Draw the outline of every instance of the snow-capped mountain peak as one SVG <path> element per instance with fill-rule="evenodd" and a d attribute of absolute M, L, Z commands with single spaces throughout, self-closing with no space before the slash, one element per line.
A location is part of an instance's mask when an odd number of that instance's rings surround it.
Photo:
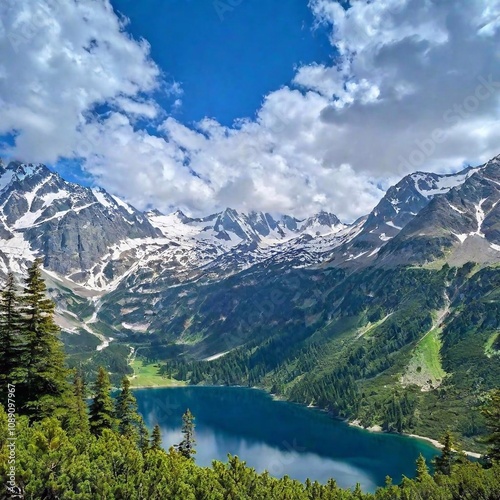
<path fill-rule="evenodd" d="M 416 172 L 410 176 L 418 193 L 430 200 L 437 195 L 446 194 L 450 189 L 461 186 L 467 179 L 475 173 L 481 170 L 483 167 L 475 168 L 469 167 L 455 174 L 443 174 L 445 175 L 421 172 Z"/>
<path fill-rule="evenodd" d="M 98 188 L 91 189 L 66 181 L 43 165 L 25 164 L 18 162 L 12 162 L 5 166 L 0 164 L 0 239 L 4 241 L 0 246 L 0 269 L 4 271 L 8 268 L 16 268 L 16 259 L 31 259 L 33 255 L 44 254 L 46 267 L 66 275 L 77 273 L 76 280 L 85 280 L 96 260 L 109 251 L 110 246 L 127 238 L 142 237 L 156 237 L 160 233 L 148 223 L 144 215 L 119 199 Z"/>
<path fill-rule="evenodd" d="M 299 231 L 302 233 L 308 234 L 312 236 L 316 236 L 329 234 L 337 232 L 345 228 L 347 226 L 338 219 L 336 215 L 323 211 L 322 211 L 317 214 L 305 220 L 301 225 Z"/>
<path fill-rule="evenodd" d="M 77 285 L 104 292 L 113 289 L 122 281 L 143 270 L 166 283 L 179 283 L 187 279 L 191 280 L 220 278 L 261 263 L 266 265 L 286 263 L 291 266 L 304 266 L 328 262 L 332 265 L 362 265 L 377 259 L 380 251 L 433 200 L 457 191 L 471 179 L 482 176 L 486 168 L 499 169 L 500 161 L 498 156 L 483 167 L 466 169 L 456 174 L 444 175 L 420 172 L 407 176 L 389 190 L 371 214 L 350 225 L 344 224 L 333 214 L 323 211 L 303 220 L 289 215 L 276 216 L 258 211 L 245 213 L 229 208 L 202 218 L 191 217 L 179 210 L 167 215 L 155 210 L 143 213 L 101 188 L 88 188 L 68 182 L 44 166 L 12 162 L 6 166 L 0 162 L 0 273 L 10 268 L 22 269 L 20 263 L 31 260 L 35 255 L 43 255 L 46 269 Z M 471 217 L 487 211 L 488 205 L 476 200 Z M 460 201 L 451 202 L 453 211 L 464 211 Z M 488 227 L 475 230 L 488 235 Z"/>

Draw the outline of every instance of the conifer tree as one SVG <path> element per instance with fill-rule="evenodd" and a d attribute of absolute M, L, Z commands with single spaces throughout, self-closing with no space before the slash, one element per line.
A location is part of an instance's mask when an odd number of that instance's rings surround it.
<path fill-rule="evenodd" d="M 17 392 L 17 397 L 21 404 L 20 411 L 36 419 L 41 419 L 48 416 L 61 414 L 65 412 L 66 399 L 69 393 L 68 371 L 65 365 L 65 356 L 62 344 L 58 337 L 60 330 L 54 320 L 55 303 L 46 296 L 46 287 L 41 275 L 41 259 L 36 259 L 33 265 L 29 268 L 22 299 L 22 308 L 21 329 L 26 339 L 24 364 L 25 362 L 26 373 Z"/>
<path fill-rule="evenodd" d="M 179 452 L 185 457 L 189 459 L 192 458 L 196 451 L 194 448 L 196 442 L 194 438 L 194 430 L 195 426 L 194 421 L 195 419 L 189 409 L 187 409 L 182 418 L 183 423 L 182 428 L 182 433 L 184 438 L 180 444 L 176 447 Z"/>
<path fill-rule="evenodd" d="M 3 290 L 0 295 L 0 344 L 1 348 L 0 353 L 0 403 L 6 405 L 7 391 L 8 384 L 16 384 L 22 377 L 22 356 L 23 342 L 21 330 L 20 299 L 16 290 L 16 285 L 13 273 L 9 273 Z"/>
<path fill-rule="evenodd" d="M 93 388 L 94 394 L 93 400 L 90 406 L 90 414 L 89 418 L 90 424 L 90 428 L 93 434 L 98 436 L 101 435 L 104 429 L 112 429 L 114 426 L 114 407 L 113 400 L 110 394 L 111 386 L 109 376 L 105 369 L 103 367 L 99 367 L 96 381 Z"/>
<path fill-rule="evenodd" d="M 85 384 L 80 374 L 75 373 L 72 386 L 72 395 L 69 402 L 69 407 L 70 409 L 68 419 L 68 427 L 70 431 L 86 434 L 89 432 L 89 419 L 85 393 Z"/>
<path fill-rule="evenodd" d="M 121 391 L 116 400 L 115 411 L 115 416 L 118 421 L 118 431 L 123 435 L 135 439 L 139 439 L 139 428 L 141 419 L 138 413 L 136 399 L 131 390 L 130 389 L 130 380 L 125 376 L 122 380 L 122 386 Z"/>
<path fill-rule="evenodd" d="M 420 454 L 416 461 L 416 466 L 417 480 L 418 482 L 422 482 L 426 480 L 431 478 L 426 462 L 425 458 Z"/>
<path fill-rule="evenodd" d="M 151 445 L 151 449 L 154 450 L 160 450 L 161 448 L 162 443 L 161 430 L 158 424 L 157 423 L 154 427 L 152 434 Z"/>
<path fill-rule="evenodd" d="M 440 441 L 443 446 L 440 457 L 439 455 L 434 459 L 434 463 L 436 472 L 446 475 L 450 475 L 451 471 L 451 467 L 454 462 L 454 457 L 453 448 L 454 446 L 453 437 L 450 431 L 448 429 Z"/>
<path fill-rule="evenodd" d="M 139 414 L 138 419 L 138 432 L 139 436 L 138 445 L 140 450 L 144 455 L 149 449 L 149 432 L 143 418 Z"/>
<path fill-rule="evenodd" d="M 490 445 L 488 451 L 488 456 L 492 461 L 500 462 L 500 389 L 496 389 L 491 392 L 488 403 L 482 408 L 482 413 L 486 420 L 486 424 L 490 433 L 487 438 L 487 443 Z"/>

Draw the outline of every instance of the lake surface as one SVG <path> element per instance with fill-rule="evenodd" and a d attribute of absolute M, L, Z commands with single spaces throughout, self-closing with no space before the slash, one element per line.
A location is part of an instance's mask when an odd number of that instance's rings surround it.
<path fill-rule="evenodd" d="M 341 487 L 353 487 L 358 481 L 366 492 L 373 492 L 377 486 L 383 486 L 388 474 L 398 483 L 402 474 L 413 478 L 415 474 L 415 461 L 421 452 L 428 462 L 438 453 L 433 446 L 423 441 L 402 436 L 368 432 L 332 419 L 325 413 L 287 402 L 275 401 L 265 392 L 256 389 L 221 387 L 183 387 L 159 389 L 139 389 L 134 391 L 140 411 L 151 429 L 157 422 L 162 429 L 163 443 L 165 449 L 181 441 L 181 416 L 188 407 L 196 418 L 196 463 L 202 466 L 209 466 L 214 459 L 226 462 L 228 453 L 236 455 L 258 471 L 268 470 L 273 476 L 280 477 L 286 475 L 305 482 L 306 477 L 324 483 L 332 476 Z"/>

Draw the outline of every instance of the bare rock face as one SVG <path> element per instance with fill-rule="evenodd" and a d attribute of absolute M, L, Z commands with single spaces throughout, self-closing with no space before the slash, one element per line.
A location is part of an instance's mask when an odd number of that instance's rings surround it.
<path fill-rule="evenodd" d="M 386 263 L 392 261 L 398 264 L 409 264 L 430 262 L 436 259 L 446 259 L 456 265 L 470 261 L 490 263 L 498 261 L 500 246 L 500 157 L 493 159 L 478 169 L 474 169 L 464 182 L 451 188 L 445 195 L 436 197 L 411 220 L 398 235 L 380 251 L 380 260 Z"/>
<path fill-rule="evenodd" d="M 27 165 L 13 161 L 7 167 L 0 165 L 0 239 L 7 240 L 17 234 L 18 246 L 11 246 L 12 250 L 30 252 L 44 257 L 44 267 L 64 276 L 73 273 L 79 273 L 84 276 L 93 265 L 109 252 L 110 248 L 121 241 L 132 238 L 153 238 L 158 236 L 159 231 L 153 227 L 142 213 L 111 196 L 103 190 L 86 188 L 66 181 L 43 165 Z"/>
<path fill-rule="evenodd" d="M 484 170 L 486 165 L 475 168 L 467 168 L 455 174 L 441 175 L 432 173 L 418 172 L 406 176 L 397 184 L 389 188 L 386 194 L 370 214 L 366 217 L 359 233 L 332 253 L 332 262 L 338 265 L 347 265 L 357 267 L 370 264 L 387 266 L 416 263 L 420 263 L 427 252 L 429 258 L 442 256 L 441 248 L 453 239 L 448 236 L 441 241 L 436 240 L 432 243 L 422 240 L 418 231 L 413 235 L 414 245 L 406 243 L 398 243 L 405 239 L 404 235 L 412 231 L 412 227 L 421 223 L 434 226 L 433 217 L 440 218 L 439 214 L 429 215 L 428 207 L 440 206 L 446 196 L 451 196 L 476 174 Z M 392 251 L 400 244 L 400 253 Z"/>

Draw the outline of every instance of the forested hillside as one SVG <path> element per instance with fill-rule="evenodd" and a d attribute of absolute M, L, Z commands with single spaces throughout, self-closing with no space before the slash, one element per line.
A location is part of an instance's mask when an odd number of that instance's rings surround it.
<path fill-rule="evenodd" d="M 358 420 L 365 426 L 380 424 L 385 430 L 412 432 L 436 438 L 450 425 L 469 449 L 482 449 L 481 436 L 486 430 L 477 410 L 483 402 L 486 392 L 496 386 L 500 377 L 499 348 L 500 308 L 499 295 L 500 273 L 496 267 L 482 267 L 469 263 L 461 267 L 400 267 L 390 270 L 373 268 L 351 273 L 337 269 L 298 271 L 280 275 L 276 272 L 267 278 L 254 272 L 231 282 L 231 286 L 207 288 L 206 295 L 198 296 L 188 293 L 172 306 L 175 322 L 185 322 L 185 336 L 198 331 L 202 338 L 183 346 L 183 356 L 179 356 L 180 346 L 174 341 L 162 351 L 163 340 L 156 339 L 151 349 L 144 347 L 141 353 L 152 362 L 170 356 L 172 360 L 163 364 L 162 373 L 192 383 L 261 386 L 286 399 L 327 409 L 334 416 Z M 213 361 L 196 361 L 198 345 L 213 345 L 226 354 Z M 172 324 L 165 327 L 165 337 L 174 328 Z M 243 347 L 231 349 L 238 341 Z"/>
<path fill-rule="evenodd" d="M 401 485 L 392 485 L 389 477 L 385 487 L 372 494 L 364 494 L 358 486 L 352 491 L 339 489 L 333 479 L 324 485 L 308 481 L 304 484 L 287 478 L 273 478 L 268 473 L 258 474 L 236 457 L 229 457 L 227 464 L 214 462 L 211 468 L 198 467 L 195 462 L 195 417 L 186 409 L 183 420 L 183 439 L 176 447 L 166 451 L 162 449 L 159 428 L 155 427 L 150 435 L 137 411 L 137 406 L 128 378 L 124 379 L 116 397 L 111 396 L 111 384 L 107 371 L 101 368 L 90 388 L 91 404 L 87 405 L 87 389 L 80 375 L 65 368 L 62 346 L 53 319 L 54 304 L 46 298 L 38 261 L 31 267 L 22 295 L 18 293 L 14 280 L 10 277 L 0 299 L 1 370 L 0 387 L 3 400 L 0 409 L 0 480 L 3 488 L 2 497 L 10 498 L 43 499 L 170 499 L 174 500 L 199 499 L 214 500 L 221 499 L 380 499 L 437 498 L 445 500 L 468 498 L 494 500 L 500 498 L 500 436 L 499 432 L 500 394 L 498 390 L 492 392 L 482 408 L 489 435 L 489 455 L 480 462 L 471 463 L 458 451 L 449 432 L 444 436 L 442 453 L 435 460 L 433 477 L 422 457 L 417 461 L 415 479 L 402 478 Z"/>

